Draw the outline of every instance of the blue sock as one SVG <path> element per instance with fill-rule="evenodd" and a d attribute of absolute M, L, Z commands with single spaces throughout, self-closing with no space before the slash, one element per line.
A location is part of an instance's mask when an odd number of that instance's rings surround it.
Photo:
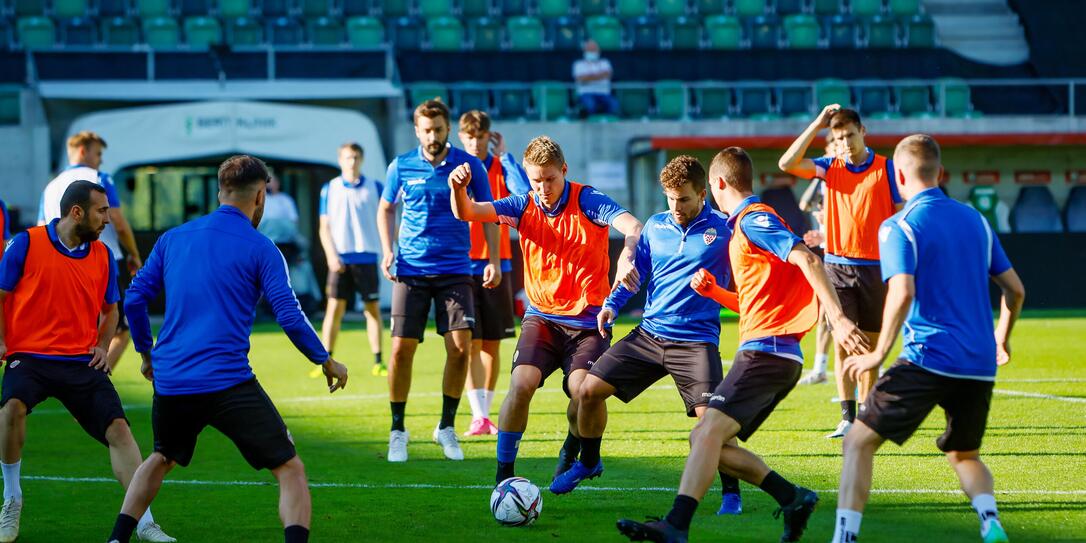
<path fill-rule="evenodd" d="M 514 466 L 520 442 L 524 432 L 513 432 L 499 431 L 497 441 L 497 463 L 496 484 L 515 475 Z"/>

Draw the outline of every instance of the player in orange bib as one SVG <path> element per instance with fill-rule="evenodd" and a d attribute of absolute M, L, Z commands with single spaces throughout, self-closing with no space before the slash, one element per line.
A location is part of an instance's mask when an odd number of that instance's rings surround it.
<path fill-rule="evenodd" d="M 881 281 L 878 232 L 881 223 L 899 210 L 902 201 L 895 183 L 893 161 L 874 152 L 863 143 L 866 131 L 857 112 L 833 104 L 827 106 L 781 157 L 778 165 L 784 171 L 805 179 L 824 178 L 825 266 L 845 312 L 849 319 L 857 323 L 873 346 L 878 340 L 887 286 Z M 841 406 L 842 419 L 837 428 L 826 437 L 841 438 L 846 434 L 856 416 L 857 397 L 861 403 L 872 388 L 877 377 L 877 371 L 866 371 L 857 382 L 841 369 L 845 358 L 842 346 L 837 344 L 835 355 L 835 375 Z M 837 156 L 828 156 L 812 159 L 803 158 L 818 132 L 827 127 L 838 146 Z"/>
<path fill-rule="evenodd" d="M 769 206 L 762 203 L 752 190 L 752 161 L 742 148 L 730 147 L 715 155 L 708 174 L 712 193 L 720 209 L 729 211 L 732 234 L 728 250 L 738 298 L 740 345 L 729 371 L 710 398 L 707 410 L 690 435 L 691 448 L 673 507 L 665 519 L 646 523 L 625 519 L 618 521 L 618 530 L 634 541 L 685 542 L 694 512 L 719 470 L 760 487 L 780 505 L 774 516 L 783 515 L 784 528 L 781 542 L 798 541 L 819 498 L 813 491 L 796 485 L 770 469 L 761 458 L 735 444 L 734 437 L 746 442 L 799 381 L 803 360 L 799 347 L 800 338 L 817 323 L 819 301 L 824 305 L 835 337 L 852 354 L 866 351 L 866 338 L 845 315 L 818 256 L 814 255 Z M 729 296 L 715 282 L 712 274 L 703 269 L 692 278 L 691 286 L 700 293 L 726 303 Z"/>
<path fill-rule="evenodd" d="M 531 304 L 522 323 L 522 330 L 515 354 L 509 392 L 502 406 L 499 421 L 497 483 L 513 476 L 517 449 L 527 424 L 528 408 L 535 391 L 553 371 L 563 370 L 563 387 L 570 399 L 567 411 L 569 430 L 555 474 L 566 471 L 577 458 L 581 448 L 577 425 L 577 395 L 591 365 L 610 346 L 610 334 L 601 335 L 597 329 L 597 317 L 611 289 L 609 282 L 608 225 L 625 235 L 625 247 L 619 258 L 616 281 L 635 291 L 640 282 L 632 262 L 643 224 L 611 199 L 589 186 L 566 180 L 567 167 L 560 147 L 547 136 L 539 136 L 529 143 L 522 159 L 533 192 L 483 203 L 470 201 L 466 191 L 472 173 L 466 168 L 459 168 L 450 175 L 454 214 L 463 221 L 499 222 L 518 229 L 520 233 L 526 292 Z"/>

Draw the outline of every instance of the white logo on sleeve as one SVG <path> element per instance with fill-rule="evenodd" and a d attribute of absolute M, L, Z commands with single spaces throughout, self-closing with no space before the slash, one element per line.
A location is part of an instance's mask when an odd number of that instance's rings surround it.
<path fill-rule="evenodd" d="M 770 225 L 770 219 L 768 214 L 762 213 L 754 216 L 753 221 L 755 225 L 764 228 L 768 228 Z"/>
<path fill-rule="evenodd" d="M 888 239 L 891 232 L 891 228 L 889 225 L 885 225 L 880 228 L 878 236 L 881 243 L 885 243 Z"/>

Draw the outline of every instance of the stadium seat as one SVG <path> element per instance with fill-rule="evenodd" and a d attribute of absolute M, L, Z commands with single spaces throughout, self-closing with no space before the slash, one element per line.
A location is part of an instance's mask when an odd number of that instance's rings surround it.
<path fill-rule="evenodd" d="M 725 0 L 694 0 L 693 5 L 696 13 L 704 16 L 723 15 L 725 11 Z"/>
<path fill-rule="evenodd" d="M 892 15 L 900 17 L 910 17 L 920 13 L 920 0 L 889 0 L 889 11 Z"/>
<path fill-rule="evenodd" d="M 389 27 L 388 35 L 391 36 L 391 42 L 394 48 L 398 50 L 418 50 L 425 39 L 425 28 L 423 22 L 416 18 L 404 16 L 393 19 L 388 23 Z"/>
<path fill-rule="evenodd" d="M 344 42 L 345 31 L 344 27 L 340 24 L 338 19 L 329 17 L 318 17 L 307 21 L 307 32 L 310 44 L 317 46 L 341 46 Z"/>
<path fill-rule="evenodd" d="M 0 17 L 0 51 L 7 51 L 11 49 L 15 41 L 14 36 L 14 32 L 11 26 L 5 18 Z"/>
<path fill-rule="evenodd" d="M 988 222 L 993 231 L 1003 233 L 1010 231 L 1008 222 L 1009 218 L 1009 209 L 1001 200 L 995 185 L 974 185 L 971 189 L 966 203 L 978 211 Z"/>
<path fill-rule="evenodd" d="M 930 48 L 935 47 L 936 43 L 934 22 L 930 17 L 923 15 L 916 15 L 909 19 L 907 25 L 907 31 L 906 46 L 912 48 Z"/>
<path fill-rule="evenodd" d="M 882 0 L 849 0 L 849 4 L 851 9 L 851 13 L 856 16 L 868 17 L 881 14 L 883 9 L 883 4 Z"/>
<path fill-rule="evenodd" d="M 279 17 L 269 21 L 267 34 L 269 44 L 283 46 L 296 46 L 302 44 L 305 40 L 303 25 L 293 18 L 285 17 Z"/>
<path fill-rule="evenodd" d="M 211 0 L 177 0 L 176 3 L 179 7 L 179 12 L 182 17 L 197 16 L 205 16 L 209 14 L 211 10 Z"/>
<path fill-rule="evenodd" d="M 135 2 L 137 15 L 145 20 L 154 17 L 163 17 L 171 15 L 171 9 L 170 0 L 136 0 Z"/>
<path fill-rule="evenodd" d="M 869 18 L 864 25 L 866 38 L 866 46 L 870 48 L 892 48 L 898 46 L 898 29 L 894 19 L 879 15 Z"/>
<path fill-rule="evenodd" d="M 389 18 L 395 18 L 408 16 L 411 12 L 411 0 L 377 0 L 375 3 L 379 6 L 379 10 L 382 16 Z"/>
<path fill-rule="evenodd" d="M 704 86 L 694 88 L 694 93 L 697 103 L 697 109 L 698 117 L 704 119 L 718 119 L 728 117 L 732 111 L 733 94 L 731 89 L 727 87 L 721 82 L 705 82 L 711 84 Z"/>
<path fill-rule="evenodd" d="M 553 18 L 562 17 L 570 15 L 572 11 L 572 5 L 570 0 L 539 0 L 538 5 L 538 14 L 540 17 Z"/>
<path fill-rule="evenodd" d="M 261 0 L 261 10 L 263 15 L 270 18 L 288 16 L 292 13 L 294 2 L 291 0 Z"/>
<path fill-rule="evenodd" d="M 314 18 L 331 15 L 332 4 L 331 0 L 299 0 L 302 16 L 309 18 Z"/>
<path fill-rule="evenodd" d="M 128 16 L 130 9 L 130 2 L 127 0 L 97 0 L 97 13 L 99 17 L 109 17 Z"/>
<path fill-rule="evenodd" d="M 143 34 L 146 44 L 153 49 L 172 49 L 177 47 L 180 42 L 180 29 L 176 20 L 171 17 L 152 17 L 143 21 Z"/>
<path fill-rule="evenodd" d="M 799 14 L 804 12 L 806 3 L 805 0 L 776 0 L 774 3 L 774 9 L 776 14 L 780 16 Z"/>
<path fill-rule="evenodd" d="M 812 90 L 810 86 L 805 86 L 801 87 L 781 87 L 779 91 L 779 109 L 782 116 L 797 118 L 810 119 L 812 113 L 811 109 L 812 99 Z"/>
<path fill-rule="evenodd" d="M 468 111 L 477 110 L 489 113 L 493 110 L 491 102 L 490 92 L 485 86 L 479 85 L 472 85 L 459 88 L 453 91 L 453 103 L 455 107 L 454 115 L 458 116 Z"/>
<path fill-rule="evenodd" d="M 522 119 L 526 118 L 530 109 L 531 93 L 526 89 L 518 88 L 495 89 L 496 101 L 496 107 L 499 117 L 505 119 Z"/>
<path fill-rule="evenodd" d="M 44 16 L 46 8 L 44 0 L 12 0 L 12 6 L 11 10 L 17 17 L 34 16 Z"/>
<path fill-rule="evenodd" d="M 87 15 L 88 6 L 86 0 L 54 0 L 53 5 L 53 16 L 59 19 L 83 17 Z"/>
<path fill-rule="evenodd" d="M 794 192 L 790 187 L 782 186 L 768 188 L 761 193 L 760 197 L 763 202 L 771 207 L 784 221 L 789 228 L 798 235 L 805 233 L 809 228 L 807 216 L 800 208 Z"/>
<path fill-rule="evenodd" d="M 252 6 L 250 0 L 218 0 L 218 12 L 221 17 L 228 18 L 249 16 L 252 12 Z"/>
<path fill-rule="evenodd" d="M 475 17 L 483 17 L 491 15 L 492 7 L 490 0 L 460 0 L 460 10 L 461 16 L 470 18 Z"/>
<path fill-rule="evenodd" d="M 1079 233 L 1086 232 L 1086 186 L 1081 185 L 1072 187 L 1066 202 L 1064 211 L 1064 215 L 1067 231 Z"/>
<path fill-rule="evenodd" d="M 930 115 L 931 109 L 931 98 L 930 88 L 926 85 L 920 82 L 906 81 L 899 81 L 895 85 L 896 100 L 899 112 L 906 116 L 919 117 Z"/>
<path fill-rule="evenodd" d="M 1059 233 L 1064 231 L 1059 209 L 1049 189 L 1044 186 L 1026 186 L 1021 188 L 1016 202 L 1011 211 L 1011 226 L 1016 233 Z"/>
<path fill-rule="evenodd" d="M 600 15 L 587 18 L 585 26 L 586 34 L 589 39 L 595 40 L 602 51 L 616 50 L 620 49 L 622 44 L 622 27 L 616 18 L 604 15 Z"/>
<path fill-rule="evenodd" d="M 936 103 L 939 104 L 947 116 L 954 117 L 964 117 L 972 114 L 971 94 L 970 87 L 966 84 L 964 80 L 956 78 L 942 78 L 938 80 L 940 85 L 935 88 L 936 94 Z"/>
<path fill-rule="evenodd" d="M 79 47 L 96 45 L 98 43 L 97 28 L 91 19 L 84 17 L 76 17 L 67 19 L 61 21 L 61 29 L 62 41 L 65 45 Z"/>
<path fill-rule="evenodd" d="M 659 20 L 654 17 L 646 16 L 641 16 L 627 21 L 627 36 L 632 45 L 633 49 L 642 50 L 654 50 L 659 48 L 663 42 L 663 29 Z"/>
<path fill-rule="evenodd" d="M 656 0 L 655 5 L 657 15 L 666 18 L 673 18 L 686 15 L 688 11 L 688 5 L 686 0 Z"/>
<path fill-rule="evenodd" d="M 700 48 L 701 42 L 701 26 L 697 20 L 686 16 L 681 16 L 669 20 L 667 24 L 668 28 L 668 40 L 672 49 L 696 49 Z"/>
<path fill-rule="evenodd" d="M 891 111 L 891 107 L 890 100 L 891 96 L 889 88 L 885 86 L 857 86 L 856 91 L 858 97 L 857 102 L 858 110 L 863 117 L 878 118 L 885 117 L 887 113 Z"/>
<path fill-rule="evenodd" d="M 748 34 L 751 47 L 755 49 L 774 49 L 779 47 L 781 39 L 781 28 L 778 19 L 768 16 L 760 16 L 750 19 L 750 25 L 748 29 Z"/>
<path fill-rule="evenodd" d="M 228 43 L 233 47 L 253 47 L 262 45 L 264 42 L 264 31 L 263 27 L 258 20 L 251 17 L 239 17 L 226 20 L 226 32 L 225 36 Z"/>
<path fill-rule="evenodd" d="M 639 119 L 648 117 L 651 106 L 651 93 L 649 88 L 641 87 L 634 88 L 622 88 L 616 89 L 615 93 L 619 106 L 619 113 L 620 117 L 630 119 Z"/>
<path fill-rule="evenodd" d="M 106 18 L 101 21 L 101 43 L 106 46 L 115 47 L 131 47 L 140 42 L 140 36 L 139 29 L 135 21 L 129 18 L 119 16 Z"/>
<path fill-rule="evenodd" d="M 663 80 L 655 83 L 653 89 L 655 105 L 655 116 L 664 119 L 678 120 L 687 117 L 687 112 L 686 108 L 687 100 L 687 94 L 682 81 L 672 80 Z"/>
<path fill-rule="evenodd" d="M 517 51 L 536 51 L 541 50 L 543 45 L 544 29 L 541 21 L 537 18 L 529 16 L 520 16 L 507 19 L 506 24 L 506 28 L 509 41 L 510 49 Z"/>
<path fill-rule="evenodd" d="M 734 17 L 723 15 L 715 15 L 705 18 L 705 30 L 710 49 L 723 49 L 730 50 L 739 48 L 742 40 L 742 30 L 738 19 Z"/>
<path fill-rule="evenodd" d="M 512 16 L 519 16 L 527 14 L 527 0 L 498 0 L 499 9 L 502 15 L 507 17 Z"/>
<path fill-rule="evenodd" d="M 758 117 L 767 118 L 772 112 L 771 93 L 770 89 L 766 88 L 745 87 L 738 89 L 738 106 L 740 114 L 747 117 Z"/>
<path fill-rule="evenodd" d="M 616 5 L 615 10 L 617 16 L 623 18 L 630 18 L 643 16 L 648 14 L 648 0 L 615 0 Z"/>
<path fill-rule="evenodd" d="M 14 91 L 4 92 L 0 93 L 0 125 L 18 125 L 21 121 L 21 103 L 20 92 L 16 90 Z"/>
<path fill-rule="evenodd" d="M 841 80 L 828 78 L 819 80 L 815 82 L 815 107 L 819 112 L 826 106 L 834 103 L 839 104 L 843 107 L 847 107 L 852 103 L 850 90 L 847 84 Z"/>
<path fill-rule="evenodd" d="M 833 16 L 842 13 L 841 0 L 813 0 L 812 5 L 813 11 L 816 16 Z"/>
<path fill-rule="evenodd" d="M 547 21 L 545 31 L 546 40 L 554 50 L 563 51 L 568 51 L 581 50 L 584 38 L 584 28 L 580 20 L 574 17 L 561 17 Z"/>
<path fill-rule="evenodd" d="M 818 47 L 819 35 L 819 26 L 815 18 L 809 15 L 791 15 L 784 19 L 784 27 L 790 49 L 811 49 Z"/>
<path fill-rule="evenodd" d="M 457 51 L 461 50 L 464 39 L 464 30 L 458 18 L 447 16 L 439 16 L 427 19 L 427 30 L 429 37 L 430 49 L 437 51 Z"/>
<path fill-rule="evenodd" d="M 385 34 L 384 29 L 379 20 L 373 17 L 358 16 L 348 19 L 347 24 L 347 40 L 351 47 L 364 49 L 377 48 L 384 44 L 385 40 Z"/>
<path fill-rule="evenodd" d="M 579 0 L 579 12 L 581 16 L 586 17 L 609 14 L 611 11 L 610 0 Z"/>
<path fill-rule="evenodd" d="M 419 0 L 418 3 L 420 15 L 425 18 L 444 17 L 452 15 L 452 0 Z"/>
<path fill-rule="evenodd" d="M 410 95 L 410 109 L 413 109 L 421 103 L 427 100 L 435 98 L 440 98 L 445 104 L 449 104 L 449 97 L 447 88 L 443 84 L 436 82 L 418 82 L 411 85 L 409 89 Z"/>
<path fill-rule="evenodd" d="M 735 15 L 742 17 L 753 17 L 765 15 L 767 12 L 766 0 L 733 0 L 733 7 Z"/>
<path fill-rule="evenodd" d="M 855 48 L 857 44 L 858 30 L 854 20 L 850 15 L 836 15 L 827 20 L 828 34 L 828 43 L 830 48 Z"/>
<path fill-rule="evenodd" d="M 540 81 L 535 83 L 533 87 L 535 98 L 536 109 L 540 115 L 540 119 L 546 121 L 563 120 L 569 118 L 570 110 L 570 95 L 568 87 L 564 83 L 551 81 Z"/>
<path fill-rule="evenodd" d="M 345 17 L 368 16 L 374 13 L 374 10 L 369 0 L 341 0 L 340 5 L 342 13 Z"/>
<path fill-rule="evenodd" d="M 502 45 L 502 24 L 498 19 L 489 17 L 482 17 L 469 21 L 469 38 L 471 46 L 474 50 L 487 51 L 496 51 L 501 49 Z"/>
<path fill-rule="evenodd" d="M 217 19 L 205 16 L 189 17 L 185 19 L 184 24 L 185 39 L 190 49 L 205 50 L 212 46 L 222 43 L 222 29 Z"/>

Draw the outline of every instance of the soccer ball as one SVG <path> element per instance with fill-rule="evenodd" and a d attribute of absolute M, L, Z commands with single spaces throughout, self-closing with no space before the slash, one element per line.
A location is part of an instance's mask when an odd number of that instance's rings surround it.
<path fill-rule="evenodd" d="M 490 509 L 496 521 L 504 526 L 526 526 L 531 524 L 538 518 L 542 508 L 542 500 L 539 488 L 523 477 L 511 477 L 498 484 L 492 493 L 490 500 Z"/>

